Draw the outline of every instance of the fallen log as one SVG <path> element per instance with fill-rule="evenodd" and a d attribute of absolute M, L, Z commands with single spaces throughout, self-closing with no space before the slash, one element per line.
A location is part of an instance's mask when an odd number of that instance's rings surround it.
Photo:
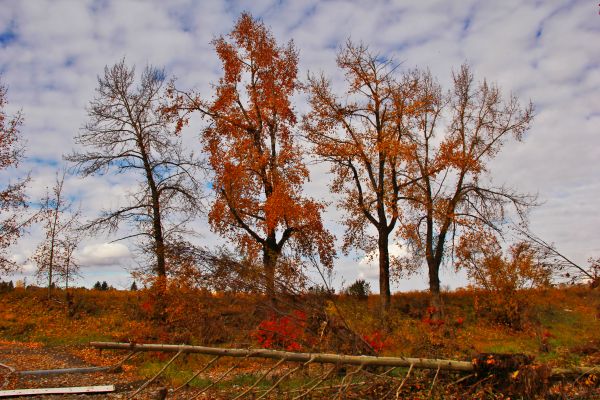
<path fill-rule="evenodd" d="M 79 373 L 83 374 L 90 373 L 101 372 L 110 370 L 113 367 L 83 367 L 81 368 L 69 368 L 57 369 L 37 370 L 33 370 L 15 371 L 16 374 L 21 375 L 50 375 L 71 374 L 75 374 Z"/>
<path fill-rule="evenodd" d="M 99 349 L 114 349 L 143 351 L 175 352 L 204 354 L 217 356 L 263 358 L 280 360 L 284 359 L 290 362 L 306 362 L 312 359 L 312 363 L 343 364 L 349 365 L 410 367 L 424 369 L 437 369 L 459 371 L 474 371 L 472 362 L 438 359 L 398 357 L 357 356 L 321 353 L 301 353 L 264 349 L 231 349 L 200 346 L 157 344 L 120 343 L 112 342 L 91 342 L 90 346 Z"/>
<path fill-rule="evenodd" d="M 360 356 L 338 354 L 320 353 L 301 353 L 264 349 L 249 349 L 221 348 L 201 346 L 162 344 L 149 344 L 106 342 L 90 342 L 90 346 L 99 349 L 129 350 L 139 352 L 145 351 L 193 353 L 217 356 L 274 359 L 280 360 L 284 359 L 290 362 L 308 362 L 326 364 L 337 364 L 371 366 L 404 367 L 410 367 L 420 369 L 435 369 L 464 372 L 477 372 L 477 367 L 472 362 L 443 359 L 436 359 L 401 357 L 382 357 L 358 355 Z M 573 367 L 569 368 L 552 368 L 550 377 L 559 377 L 575 375 L 583 375 L 598 372 L 598 367 Z"/>
<path fill-rule="evenodd" d="M 21 396 L 32 396 L 58 394 L 80 394 L 103 393 L 108 393 L 116 391 L 114 385 L 106 385 L 102 386 L 73 387 L 51 388 L 24 389 L 6 390 L 0 391 L 0 398 L 16 397 Z"/>

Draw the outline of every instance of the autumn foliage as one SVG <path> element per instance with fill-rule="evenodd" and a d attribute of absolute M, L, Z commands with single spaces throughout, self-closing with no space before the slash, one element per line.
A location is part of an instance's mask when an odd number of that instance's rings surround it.
<path fill-rule="evenodd" d="M 306 313 L 296 310 L 288 315 L 279 317 L 273 316 L 269 319 L 261 321 L 253 335 L 261 347 L 271 349 L 284 349 L 288 351 L 301 351 L 308 344 L 309 338 L 306 331 L 307 321 Z"/>
<path fill-rule="evenodd" d="M 66 171 L 41 200 L 36 216 L 27 216 L 26 178 L 0 186 L 0 274 L 14 272 L 17 266 L 8 250 L 33 221 L 42 221 L 45 238 L 30 258 L 49 288 L 0 280 L 0 344 L 42 347 L 39 343 L 73 346 L 85 362 L 106 363 L 110 361 L 82 348 L 95 339 L 136 343 L 155 342 L 299 352 L 472 360 L 461 379 L 438 362 L 436 375 L 393 368 L 386 372 L 364 362 L 353 372 L 342 362 L 326 372 L 314 359 L 293 368 L 289 357 L 276 363 L 250 389 L 268 395 L 259 385 L 270 380 L 276 396 L 310 390 L 293 398 L 327 395 L 332 388 L 340 399 L 356 388 L 357 398 L 531 398 L 552 394 L 569 399 L 561 383 L 549 386 L 553 366 L 600 365 L 600 269 L 600 258 L 591 258 L 587 267 L 580 266 L 528 230 L 527 213 L 537 199 L 493 181 L 494 160 L 510 140 L 521 141 L 533 121 L 533 108 L 484 79 L 478 81 L 467 64 L 453 71 L 447 89 L 425 68 L 408 69 L 350 39 L 338 50 L 336 62 L 344 80 L 336 82 L 322 74 L 309 73 L 305 83 L 298 78 L 299 52 L 292 41 L 281 45 L 263 22 L 243 12 L 230 32 L 211 41 L 222 72 L 208 94 L 177 88 L 161 68 L 148 67 L 139 75 L 123 60 L 105 68 L 87 110 L 87 122 L 74 142 L 84 147 L 64 157 L 81 177 L 126 173 L 135 185 L 124 202 L 82 225 L 62 190 Z M 97 282 L 95 290 L 69 287 L 78 268 L 76 248 L 87 233 L 117 233 L 126 223 L 131 231 L 120 239 L 135 239 L 145 262 L 132 274 L 136 282 Z M 336 255 L 335 238 L 325 227 L 324 214 L 329 203 L 304 194 L 310 178 L 309 160 L 329 166 L 329 193 L 345 228 L 341 250 L 346 255 L 353 251 L 378 264 L 379 293 L 372 293 L 369 281 L 362 277 L 336 294 L 330 283 Z M 199 382 L 210 397 L 227 385 L 239 390 L 245 379 L 263 368 L 250 355 L 243 360 L 213 359 L 222 363 L 187 381 L 185 391 Z M 16 169 L 23 158 L 22 113 L 6 114 L 6 89 L 0 83 L 0 173 Z M 213 231 L 233 244 L 210 248 L 193 243 L 192 220 L 204 216 Z M 390 283 L 426 267 L 429 290 L 392 294 Z M 200 370 L 204 355 L 176 357 L 154 377 L 177 380 L 175 369 Z M 443 292 L 439 274 L 444 265 L 467 273 L 471 285 Z M 181 135 L 194 116 L 199 116 L 199 155 L 187 150 Z M 139 372 L 170 357 L 138 354 Z M 597 391 L 597 374 L 583 373 L 573 384 Z M 315 282 L 307 267 L 315 267 L 324 282 Z M 505 242 L 508 223 L 518 239 Z M 242 376 L 243 363 L 252 366 L 252 374 Z M 229 370 L 214 381 L 219 368 Z M 293 389 L 284 391 L 284 377 Z"/>
<path fill-rule="evenodd" d="M 512 245 L 504 252 L 496 236 L 489 232 L 474 234 L 467 234 L 462 237 L 457 251 L 458 267 L 465 268 L 471 280 L 478 286 L 485 290 L 486 295 L 480 297 L 476 305 L 479 312 L 490 317 L 497 322 L 516 328 L 521 329 L 526 317 L 527 298 L 523 294 L 523 289 L 550 287 L 552 272 L 552 266 L 545 262 L 544 254 L 540 254 L 529 242 L 520 242 Z"/>
<path fill-rule="evenodd" d="M 335 93 L 329 80 L 324 76 L 309 76 L 308 88 L 311 111 L 305 116 L 303 127 L 317 157 L 329 164 L 334 177 L 330 187 L 333 192 L 342 194 L 338 206 L 344 213 L 343 223 L 346 228 L 343 248 L 346 252 L 352 248 L 362 250 L 368 255 L 377 254 L 382 309 L 387 312 L 390 302 L 390 267 L 395 268 L 397 273 L 403 267 L 399 258 L 390 256 L 389 247 L 392 232 L 400 224 L 403 190 L 413 183 L 415 177 L 407 175 L 405 170 L 407 150 L 403 136 L 411 133 L 401 129 L 399 124 L 404 114 L 413 112 L 412 99 L 403 99 L 406 103 L 398 103 L 395 92 L 397 84 L 392 63 L 373 53 L 364 45 L 358 45 L 348 41 L 338 54 L 337 65 L 345 76 L 345 93 Z"/>
<path fill-rule="evenodd" d="M 494 184 L 490 177 L 490 163 L 510 137 L 520 141 L 533 119 L 533 108 L 531 104 L 523 107 L 515 97 L 502 95 L 498 87 L 484 80 L 477 82 L 469 66 L 463 65 L 453 75 L 452 87 L 445 93 L 429 71 L 417 70 L 407 72 L 397 90 L 399 100 L 408 95 L 415 107 L 414 112 L 404 115 L 400 130 L 412 132 L 403 136 L 407 151 L 407 171 L 418 178 L 414 185 L 407 186 L 405 193 L 404 216 L 402 223 L 402 237 L 410 246 L 415 254 L 425 261 L 428 270 L 430 290 L 436 307 L 440 307 L 439 301 L 440 285 L 439 272 L 441 267 L 456 246 L 456 239 L 465 234 L 477 235 L 488 229 L 500 231 L 508 216 L 508 211 L 513 210 L 517 219 L 524 220 L 526 211 L 534 202 L 534 197 L 521 194 L 507 187 Z"/>
<path fill-rule="evenodd" d="M 231 33 L 212 42 L 223 68 L 223 75 L 215 86 L 215 94 L 211 101 L 204 100 L 200 96 L 188 94 L 173 94 L 174 105 L 165 112 L 180 111 L 185 118 L 186 112 L 197 111 L 212 123 L 202 131 L 203 148 L 208 156 L 213 176 L 211 185 L 215 195 L 209 214 L 209 222 L 215 231 L 236 243 L 248 259 L 262 258 L 265 289 L 271 298 L 275 292 L 275 277 L 278 272 L 278 263 L 296 264 L 300 257 L 317 254 L 324 265 L 331 268 L 334 254 L 332 236 L 323 226 L 321 215 L 324 205 L 302 194 L 302 186 L 309 177 L 302 150 L 297 144 L 293 131 L 297 118 L 290 98 L 300 89 L 297 74 L 298 53 L 292 42 L 280 47 L 264 24 L 243 13 Z"/>

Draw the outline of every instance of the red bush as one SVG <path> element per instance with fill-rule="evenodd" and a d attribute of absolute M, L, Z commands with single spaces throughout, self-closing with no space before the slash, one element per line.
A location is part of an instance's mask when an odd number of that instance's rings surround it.
<path fill-rule="evenodd" d="M 363 335 L 363 339 L 370 345 L 377 354 L 383 350 L 389 347 L 390 344 L 388 339 L 383 337 L 382 333 L 379 331 L 374 331 L 372 334 Z"/>
<path fill-rule="evenodd" d="M 259 325 L 253 336 L 263 348 L 276 349 L 284 349 L 288 351 L 300 351 L 302 348 L 302 342 L 306 343 L 305 332 L 306 324 L 306 313 L 299 311 L 295 311 L 289 315 L 278 318 L 274 316 L 267 320 L 263 320 Z"/>
<path fill-rule="evenodd" d="M 433 328 L 438 328 L 442 326 L 445 322 L 441 319 L 435 318 L 434 316 L 438 310 L 437 309 L 436 307 L 431 306 L 426 309 L 426 314 L 427 314 L 422 320 L 423 323 Z"/>

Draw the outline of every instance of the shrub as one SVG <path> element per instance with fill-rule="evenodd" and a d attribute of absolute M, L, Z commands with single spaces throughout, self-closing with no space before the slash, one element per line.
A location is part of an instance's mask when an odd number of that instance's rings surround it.
<path fill-rule="evenodd" d="M 296 310 L 290 314 L 279 318 L 273 316 L 269 320 L 264 320 L 259 324 L 258 328 L 253 334 L 253 336 L 263 348 L 274 349 L 284 349 L 288 351 L 300 351 L 306 343 L 306 332 L 307 318 L 304 312 Z"/>
<path fill-rule="evenodd" d="M 12 281 L 12 280 L 8 282 L 0 281 L 0 293 L 13 291 L 14 289 L 14 285 Z"/>
<path fill-rule="evenodd" d="M 484 290 L 483 295 L 477 298 L 476 310 L 481 316 L 485 316 L 493 321 L 515 329 L 522 329 L 527 309 L 527 300 L 522 293 L 522 289 L 548 286 L 552 272 L 549 265 L 545 263 L 542 256 L 530 243 L 524 242 L 515 243 L 508 248 L 508 254 L 504 253 L 497 238 L 492 234 L 481 232 L 476 236 L 466 235 L 462 238 L 457 250 L 458 266 L 466 268 L 468 275 L 473 282 Z"/>
<path fill-rule="evenodd" d="M 384 338 L 383 334 L 379 331 L 375 331 L 370 334 L 364 335 L 362 336 L 363 340 L 368 343 L 375 352 L 377 354 L 381 353 L 384 350 L 390 347 L 391 343 L 389 338 Z"/>
<path fill-rule="evenodd" d="M 371 288 L 369 283 L 362 279 L 359 279 L 352 284 L 347 288 L 345 289 L 345 293 L 350 296 L 355 297 L 362 300 L 367 299 L 371 292 Z"/>

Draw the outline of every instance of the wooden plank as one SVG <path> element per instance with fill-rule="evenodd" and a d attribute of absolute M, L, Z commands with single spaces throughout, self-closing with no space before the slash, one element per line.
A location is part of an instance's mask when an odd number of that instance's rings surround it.
<path fill-rule="evenodd" d="M 72 387 L 25 389 L 6 390 L 0 391 L 0 398 L 23 396 L 31 396 L 57 394 L 77 394 L 100 393 L 107 393 L 116 391 L 114 385 L 106 385 L 102 386 Z"/>

